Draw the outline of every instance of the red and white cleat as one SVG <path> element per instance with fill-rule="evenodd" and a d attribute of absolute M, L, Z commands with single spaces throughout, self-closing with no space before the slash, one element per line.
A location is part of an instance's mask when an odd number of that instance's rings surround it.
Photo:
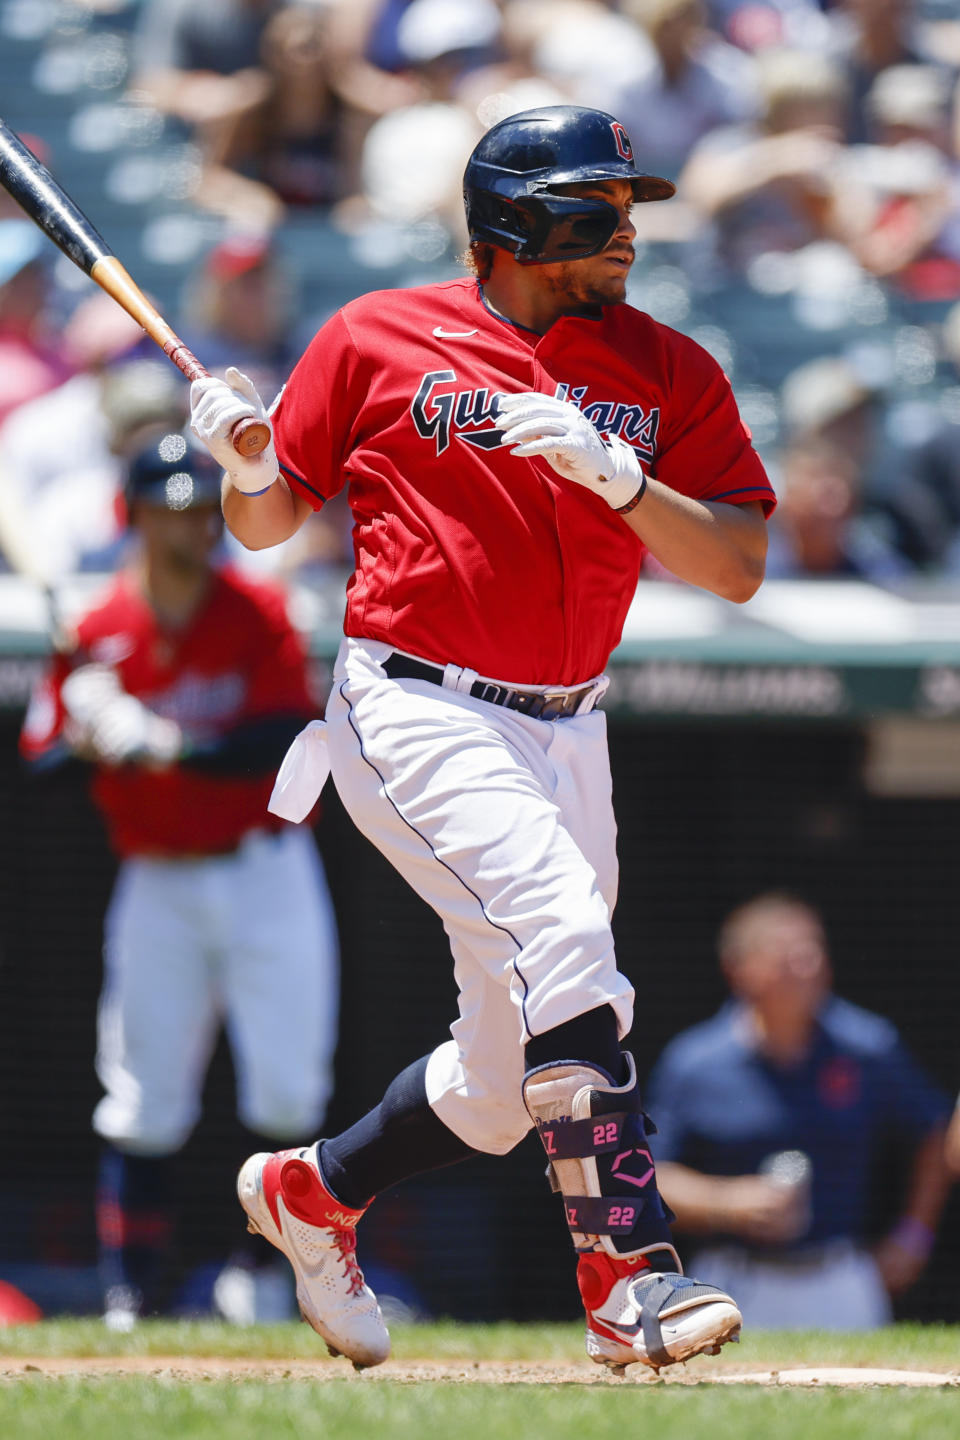
<path fill-rule="evenodd" d="M 622 1375 L 625 1366 L 638 1361 L 655 1370 L 701 1353 L 718 1353 L 722 1344 L 738 1340 L 743 1318 L 733 1299 L 715 1286 L 673 1272 L 662 1273 L 651 1270 L 645 1262 L 639 1272 L 637 1260 L 616 1260 L 606 1253 L 599 1251 L 579 1256 L 578 1283 L 587 1314 L 586 1347 L 589 1357 Z"/>
<path fill-rule="evenodd" d="M 356 1226 L 364 1211 L 343 1205 L 324 1187 L 315 1158 L 315 1147 L 251 1155 L 241 1167 L 237 1182 L 238 1197 L 248 1217 L 248 1228 L 261 1234 L 287 1257 L 295 1274 L 297 1302 L 304 1320 L 326 1341 L 331 1353 L 346 1355 L 358 1369 L 381 1364 L 390 1353 L 390 1339 L 376 1297 L 366 1284 L 356 1257 Z"/>

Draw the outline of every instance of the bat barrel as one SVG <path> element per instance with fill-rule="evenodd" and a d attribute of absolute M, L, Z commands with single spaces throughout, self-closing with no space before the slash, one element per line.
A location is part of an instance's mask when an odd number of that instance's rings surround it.
<path fill-rule="evenodd" d="M 94 227 L 17 135 L 0 118 L 0 183 L 48 237 L 79 267 L 127 311 L 191 382 L 209 373 L 181 341 L 111 251 Z M 259 453 L 270 442 L 270 426 L 253 418 L 237 423 L 231 435 L 237 453 L 249 456 Z"/>
<path fill-rule="evenodd" d="M 47 170 L 20 139 L 0 119 L 0 183 L 47 235 L 78 267 L 90 275 L 96 263 L 111 254 L 109 247 L 86 217 L 61 189 Z"/>

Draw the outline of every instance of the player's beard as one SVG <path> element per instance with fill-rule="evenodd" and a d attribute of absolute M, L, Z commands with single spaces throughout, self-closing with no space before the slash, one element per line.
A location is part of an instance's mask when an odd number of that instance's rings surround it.
<path fill-rule="evenodd" d="M 564 262 L 544 268 L 548 288 L 564 301 L 564 309 L 577 310 L 625 303 L 626 297 L 626 283 L 634 258 L 633 247 L 620 245 L 583 260 Z M 609 263 L 613 256 L 620 257 L 627 263 L 615 269 Z"/>

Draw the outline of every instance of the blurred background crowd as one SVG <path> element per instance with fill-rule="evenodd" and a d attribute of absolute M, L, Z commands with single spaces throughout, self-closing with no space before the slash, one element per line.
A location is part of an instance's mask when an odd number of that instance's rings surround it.
<path fill-rule="evenodd" d="M 852 576 L 891 586 L 960 572 L 960 30 L 956 0 L 294 0 L 4 0 L 0 7 L 0 85 L 6 122 L 27 138 L 206 365 L 216 372 L 235 362 L 272 395 L 315 330 L 337 306 L 361 291 L 455 275 L 465 239 L 459 186 L 465 159 L 485 127 L 519 108 L 572 101 L 609 110 L 626 125 L 641 166 L 677 181 L 674 200 L 641 210 L 630 301 L 693 336 L 723 363 L 782 501 L 772 532 L 770 576 Z M 0 552 L 7 567 L 56 579 L 77 569 L 111 569 L 124 543 L 116 499 L 118 458 L 156 414 L 184 404 L 184 392 L 136 330 L 0 195 Z M 257 562 L 302 577 L 345 561 L 350 522 L 334 505 L 307 538 Z"/>

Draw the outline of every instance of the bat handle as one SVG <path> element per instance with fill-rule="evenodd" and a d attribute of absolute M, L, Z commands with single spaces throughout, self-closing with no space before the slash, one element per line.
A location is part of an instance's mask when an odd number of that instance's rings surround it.
<path fill-rule="evenodd" d="M 232 429 L 231 438 L 235 451 L 245 457 L 252 457 L 262 452 L 270 442 L 271 432 L 268 424 L 252 418 L 238 421 Z M 168 341 L 163 347 L 170 359 L 190 381 L 206 377 L 209 373 L 186 346 L 179 342 Z"/>

